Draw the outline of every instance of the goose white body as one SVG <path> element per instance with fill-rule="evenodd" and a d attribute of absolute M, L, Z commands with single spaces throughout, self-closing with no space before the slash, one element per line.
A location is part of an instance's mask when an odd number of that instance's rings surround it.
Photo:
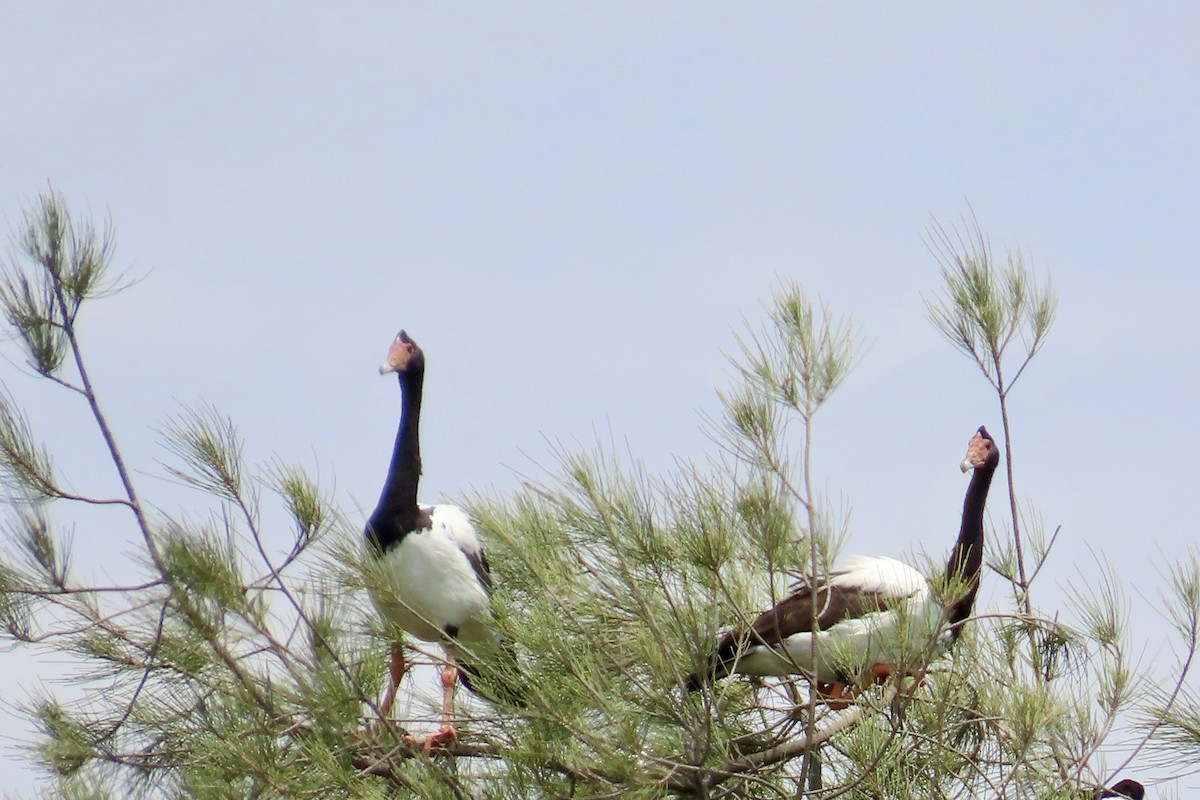
<path fill-rule="evenodd" d="M 738 659 L 734 671 L 753 676 L 781 676 L 804 673 L 821 682 L 845 681 L 848 664 L 860 666 L 887 662 L 895 665 L 922 663 L 948 646 L 950 640 L 944 636 L 934 643 L 945 612 L 934 596 L 924 575 L 903 562 L 887 557 L 853 556 L 831 573 L 817 588 L 834 587 L 847 591 L 881 595 L 890 607 L 886 610 L 848 617 L 815 634 L 809 630 L 792 634 L 773 647 L 751 644 Z M 793 587 L 793 594 L 810 592 L 806 583 Z"/>
<path fill-rule="evenodd" d="M 487 625 L 490 614 L 488 589 L 476 564 L 482 565 L 482 551 L 472 523 L 466 513 L 455 505 L 421 506 L 429 515 L 432 527 L 409 532 L 380 556 L 382 579 L 387 584 L 388 592 L 372 591 L 372 599 L 380 613 L 413 636 L 426 641 L 444 641 L 449 627 L 456 631 L 454 638 L 466 644 L 494 638 Z"/>

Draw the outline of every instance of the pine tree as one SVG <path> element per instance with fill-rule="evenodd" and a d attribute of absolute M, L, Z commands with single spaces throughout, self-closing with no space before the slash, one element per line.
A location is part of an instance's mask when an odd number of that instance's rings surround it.
<path fill-rule="evenodd" d="M 122 493 L 104 498 L 76 493 L 69 455 L 49 452 L 15 396 L 0 393 L 0 478 L 8 492 L 7 553 L 0 565 L 0 624 L 9 643 L 73 661 L 81 670 L 80 701 L 48 694 L 25 701 L 42 734 L 32 755 L 52 774 L 51 797 L 574 797 L 815 798 L 1086 797 L 1115 775 L 1096 773 L 1096 752 L 1120 725 L 1136 722 L 1152 752 L 1197 754 L 1200 703 L 1181 689 L 1196 648 L 1200 611 L 1200 565 L 1194 555 L 1171 574 L 1180 661 L 1176 681 L 1166 686 L 1134 669 L 1117 575 L 1105 573 L 1109 592 L 1072 610 L 1039 608 L 1036 581 L 1055 541 L 1020 516 L 1013 483 L 1016 430 L 1008 412 L 1008 394 L 1047 340 L 1057 305 L 1052 291 L 1012 252 L 999 264 L 977 223 L 930 230 L 930 245 L 942 266 L 942 287 L 927 304 L 934 326 L 974 362 L 996 392 L 1003 425 L 1009 492 L 1009 530 L 990 533 L 989 566 L 1013 587 L 1010 606 L 974 617 L 951 654 L 929 663 L 923 682 L 898 679 L 863 691 L 848 710 L 830 710 L 801 678 L 754 681 L 734 676 L 692 693 L 684 690 L 688 674 L 705 668 L 721 627 L 746 623 L 800 579 L 822 575 L 836 562 L 845 532 L 845 514 L 823 493 L 815 428 L 852 368 L 857 340 L 850 323 L 787 284 L 764 305 L 765 320 L 739 338 L 736 383 L 720 392 L 723 412 L 704 424 L 715 446 L 710 458 L 657 476 L 599 446 L 589 452 L 562 449 L 544 479 L 511 494 L 468 498 L 496 575 L 495 622 L 517 655 L 517 666 L 492 662 L 492 674 L 527 686 L 522 705 L 459 698 L 461 740 L 430 755 L 404 744 L 404 735 L 436 719 L 429 697 L 413 697 L 414 719 L 378 720 L 377 707 L 392 631 L 382 629 L 363 593 L 373 576 L 360 548 L 362 520 L 345 515 L 299 465 L 249 469 L 235 422 L 211 406 L 186 409 L 162 426 L 167 474 L 208 496 L 213 514 L 205 520 L 170 514 L 144 495 L 102 408 L 84 357 L 79 309 L 122 287 L 112 271 L 113 233 L 72 217 L 59 194 L 47 190 L 24 214 L 0 283 L 0 308 L 32 371 L 76 398 L 102 437 Z M 74 574 L 71 539 L 54 522 L 58 510 L 74 503 L 118 510 L 141 542 L 137 578 L 123 585 L 91 585 Z M 282 506 L 294 525 L 290 552 L 275 554 L 265 544 L 263 502 Z M 947 602 L 963 587 L 934 579 Z"/>

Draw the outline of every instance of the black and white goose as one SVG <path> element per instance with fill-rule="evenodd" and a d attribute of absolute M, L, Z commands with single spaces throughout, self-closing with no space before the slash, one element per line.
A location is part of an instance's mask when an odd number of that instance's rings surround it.
<path fill-rule="evenodd" d="M 947 565 L 948 574 L 960 582 L 962 592 L 948 608 L 937 597 L 925 575 L 904 563 L 888 557 L 853 556 L 813 586 L 801 580 L 789 595 L 754 620 L 749 630 L 733 629 L 720 638 L 707 671 L 694 673 L 687 680 L 687 688 L 693 692 L 712 680 L 736 673 L 757 676 L 805 675 L 816 684 L 817 692 L 828 699 L 831 708 L 846 707 L 846 686 L 860 683 L 866 676 L 880 683 L 889 677 L 896 664 L 912 665 L 914 657 L 931 656 L 953 645 L 971 613 L 981 578 L 984 539 L 983 518 L 988 491 L 999 462 L 999 448 L 983 426 L 970 440 L 962 471 L 974 470 L 965 498 L 960 531 Z"/>
<path fill-rule="evenodd" d="M 1136 781 L 1131 779 L 1123 779 L 1112 786 L 1106 789 L 1097 790 L 1092 797 L 1097 798 L 1125 798 L 1128 800 L 1144 800 L 1145 792 L 1143 785 Z"/>
<path fill-rule="evenodd" d="M 393 455 L 381 497 L 365 528 L 368 557 L 380 560 L 380 579 L 388 584 L 385 591 L 373 587 L 372 598 L 382 617 L 418 639 L 445 644 L 447 662 L 441 674 L 443 697 L 441 729 L 420 743 L 427 750 L 458 738 L 452 723 L 454 691 L 460 675 L 465 685 L 472 686 L 465 672 L 460 672 L 456 659 L 459 644 L 468 650 L 497 640 L 490 626 L 490 579 L 487 561 L 471 521 L 463 510 L 453 505 L 421 505 L 416 498 L 421 469 L 419 426 L 426 357 L 416 343 L 402 329 L 391 344 L 379 374 L 397 373 L 402 393 L 402 409 Z M 381 716 L 389 716 L 400 681 L 408 668 L 401 640 L 392 645 L 389 685 L 379 709 Z"/>

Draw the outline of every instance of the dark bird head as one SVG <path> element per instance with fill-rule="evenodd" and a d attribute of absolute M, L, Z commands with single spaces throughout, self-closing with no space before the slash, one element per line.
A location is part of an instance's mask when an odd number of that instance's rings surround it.
<path fill-rule="evenodd" d="M 1144 800 L 1145 793 L 1144 788 L 1139 782 L 1129 779 L 1123 779 L 1104 791 L 1098 797 L 1105 798 L 1127 798 L 1127 800 Z"/>
<path fill-rule="evenodd" d="M 423 353 L 415 341 L 410 338 L 405 331 L 401 330 L 396 336 L 389 348 L 386 358 L 379 368 L 379 373 L 383 376 L 393 371 L 402 375 L 411 372 L 417 372 L 423 369 L 424 363 Z"/>
<path fill-rule="evenodd" d="M 969 441 L 967 454 L 960 466 L 963 472 L 981 468 L 986 466 L 995 467 L 999 460 L 999 451 L 998 447 L 984 426 L 980 426 L 977 432 Z"/>

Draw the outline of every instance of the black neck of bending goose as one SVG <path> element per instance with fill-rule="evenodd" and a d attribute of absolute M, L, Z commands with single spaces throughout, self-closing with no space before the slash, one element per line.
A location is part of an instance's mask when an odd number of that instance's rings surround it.
<path fill-rule="evenodd" d="M 984 532 L 983 525 L 985 505 L 994 474 L 999 463 L 999 448 L 983 426 L 977 433 L 990 444 L 984 463 L 975 466 L 965 498 L 959 535 L 949 559 L 947 573 L 949 580 L 965 581 L 964 594 L 949 609 L 950 634 L 952 641 L 956 641 L 962 630 L 962 624 L 971 614 L 979 587 L 982 569 L 984 545 Z"/>

